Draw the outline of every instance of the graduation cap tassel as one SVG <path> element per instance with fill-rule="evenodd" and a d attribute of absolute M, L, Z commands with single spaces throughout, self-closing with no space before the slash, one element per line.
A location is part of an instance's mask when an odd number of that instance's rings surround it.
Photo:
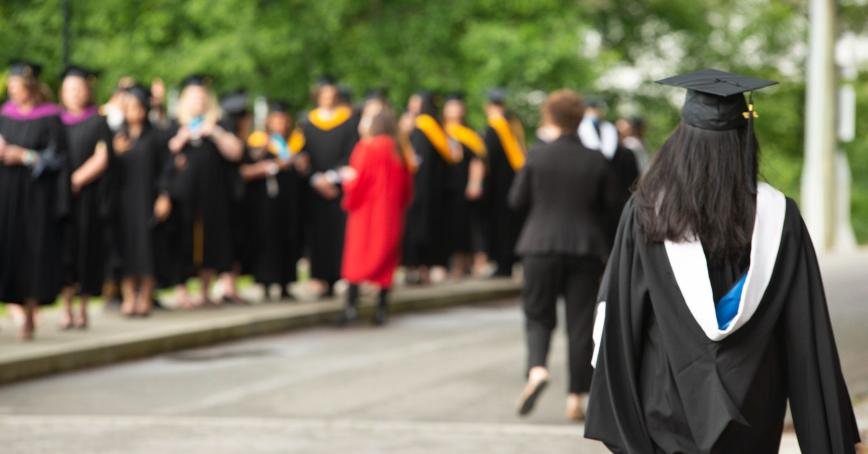
<path fill-rule="evenodd" d="M 748 110 L 742 114 L 747 120 L 745 151 L 744 160 L 744 166 L 746 173 L 746 180 L 751 194 L 757 194 L 757 173 L 755 167 L 756 163 L 754 145 L 752 138 L 753 134 L 753 126 L 754 120 L 758 115 L 754 107 L 752 96 L 752 91 L 748 95 Z"/>

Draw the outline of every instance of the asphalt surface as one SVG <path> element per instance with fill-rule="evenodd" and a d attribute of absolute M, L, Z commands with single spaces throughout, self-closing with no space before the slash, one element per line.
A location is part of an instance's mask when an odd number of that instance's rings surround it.
<path fill-rule="evenodd" d="M 362 324 L 346 329 L 323 327 L 164 355 L 150 359 L 25 382 L 0 388 L 0 446 L 3 452 L 18 453 L 92 452 L 97 453 L 488 453 L 606 453 L 599 444 L 582 439 L 583 426 L 566 421 L 563 415 L 566 394 L 564 335 L 558 332 L 550 359 L 554 379 L 532 415 L 523 419 L 515 415 L 515 400 L 523 384 L 524 350 L 522 320 L 517 300 L 397 316 L 386 328 L 378 329 Z M 845 374 L 863 425 L 866 420 L 865 398 L 868 387 L 868 260 L 862 255 L 824 260 L 824 273 L 832 317 Z M 786 434 L 781 452 L 799 452 L 793 434 Z"/>

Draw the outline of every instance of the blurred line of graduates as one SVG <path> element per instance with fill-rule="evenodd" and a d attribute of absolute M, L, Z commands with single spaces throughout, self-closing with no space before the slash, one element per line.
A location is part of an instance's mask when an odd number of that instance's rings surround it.
<path fill-rule="evenodd" d="M 247 304 L 236 288 L 239 275 L 250 274 L 264 289 L 266 299 L 277 286 L 282 299 L 292 299 L 289 285 L 298 279 L 298 260 L 305 259 L 318 296 L 330 297 L 339 279 L 350 283 L 344 323 L 355 319 L 360 283 L 372 283 L 381 290 L 374 322 L 385 322 L 388 293 L 396 266 L 403 264 L 407 284 L 428 284 L 438 274 L 456 279 L 468 276 L 512 276 L 516 260 L 515 247 L 525 213 L 511 209 L 507 199 L 514 177 L 527 160 L 525 130 L 508 106 L 505 90 L 490 89 L 484 106 L 487 122 L 481 134 L 466 124 L 464 94 L 421 91 L 410 97 L 402 114 L 393 113 L 384 90 L 373 90 L 354 105 L 349 90 L 328 76 L 318 80 L 312 93 L 313 109 L 294 118 L 290 106 L 276 98 L 256 103 L 242 90 L 217 98 L 206 75 L 191 75 L 183 80 L 177 102 L 167 103 L 166 88 L 159 82 L 145 85 L 123 77 L 107 103 L 97 104 L 90 89 L 97 72 L 77 65 L 65 68 L 56 105 L 40 79 L 40 65 L 19 59 L 8 71 L 8 97 L 0 113 L 0 301 L 9 304 L 21 327 L 21 339 L 33 338 L 35 309 L 61 297 L 65 307 L 62 329 L 86 329 L 89 297 L 120 297 L 122 314 L 131 317 L 150 315 L 156 288 L 175 288 L 178 308 L 198 308 L 228 303 Z M 590 104 L 578 133 L 586 148 L 603 153 L 618 183 L 617 196 L 622 206 L 645 160 L 640 120 L 606 123 L 601 105 Z M 219 279 L 224 289 L 222 301 L 211 301 L 209 289 Z M 198 276 L 200 295 L 189 295 L 187 282 Z M 546 125 L 540 126 L 533 141 L 549 142 Z M 609 242 L 618 216 L 612 216 Z"/>

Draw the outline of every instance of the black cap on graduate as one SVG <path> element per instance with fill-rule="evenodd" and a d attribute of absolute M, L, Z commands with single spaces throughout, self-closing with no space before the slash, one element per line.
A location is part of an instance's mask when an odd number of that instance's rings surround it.
<path fill-rule="evenodd" d="M 464 92 L 459 90 L 455 91 L 453 91 L 446 94 L 444 98 L 445 103 L 446 102 L 451 101 L 459 101 L 464 102 L 466 96 Z"/>
<path fill-rule="evenodd" d="M 225 115 L 236 116 L 242 115 L 248 112 L 248 107 L 249 101 L 247 93 L 243 90 L 238 90 L 225 94 L 220 100 L 220 105 L 221 109 Z"/>
<path fill-rule="evenodd" d="M 288 103 L 283 100 L 276 99 L 268 100 L 268 113 L 290 113 Z"/>
<path fill-rule="evenodd" d="M 706 69 L 699 71 L 660 80 L 656 83 L 684 88 L 688 90 L 682 112 L 682 119 L 686 124 L 703 129 L 716 131 L 735 129 L 745 126 L 756 116 L 751 100 L 753 91 L 776 84 L 778 82 L 734 74 L 714 69 Z M 745 100 L 743 93 L 749 92 L 749 101 Z"/>
<path fill-rule="evenodd" d="M 334 87 L 338 83 L 336 78 L 327 74 L 319 76 L 316 82 L 317 86 L 320 87 L 329 85 Z"/>
<path fill-rule="evenodd" d="M 384 101 L 388 99 L 388 89 L 383 87 L 379 87 L 377 88 L 373 88 L 368 90 L 365 95 L 365 100 L 369 100 L 376 99 Z"/>
<path fill-rule="evenodd" d="M 779 83 L 775 81 L 734 74 L 714 69 L 703 70 L 660 80 L 656 83 L 684 88 L 688 90 L 682 112 L 682 120 L 685 124 L 702 129 L 716 131 L 724 131 L 746 127 L 747 138 L 745 151 L 751 158 L 754 152 L 752 148 L 753 122 L 758 115 L 753 104 L 752 92 Z M 755 169 L 748 169 L 751 175 Z M 743 96 L 747 91 L 748 99 Z M 752 158 L 745 161 L 752 162 Z"/>
<path fill-rule="evenodd" d="M 91 82 L 97 77 L 99 73 L 98 71 L 74 64 L 69 64 L 71 65 L 66 66 L 61 74 L 61 79 L 64 79 L 68 77 L 79 77 Z"/>
<path fill-rule="evenodd" d="M 496 87 L 488 90 L 486 97 L 487 101 L 491 103 L 496 105 L 505 106 L 507 99 L 507 92 L 504 88 L 500 87 Z"/>
<path fill-rule="evenodd" d="M 42 69 L 41 65 L 25 59 L 13 59 L 9 65 L 9 75 L 37 78 L 40 76 Z"/>
<path fill-rule="evenodd" d="M 353 96 L 353 92 L 352 88 L 345 84 L 341 83 L 337 85 L 338 95 L 340 99 L 343 103 L 348 104 L 352 103 Z"/>
<path fill-rule="evenodd" d="M 146 110 L 150 108 L 151 102 L 151 94 L 150 89 L 140 84 L 136 83 L 124 89 L 124 91 L 135 98 Z"/>
<path fill-rule="evenodd" d="M 208 88 L 212 82 L 212 78 L 207 75 L 199 73 L 195 73 L 187 76 L 181 82 L 181 87 L 182 89 L 186 88 L 190 86 L 200 86 Z"/>

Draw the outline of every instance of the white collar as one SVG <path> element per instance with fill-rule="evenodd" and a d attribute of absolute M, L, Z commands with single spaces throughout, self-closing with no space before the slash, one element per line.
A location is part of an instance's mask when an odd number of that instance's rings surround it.
<path fill-rule="evenodd" d="M 617 129 L 612 123 L 601 120 L 599 124 L 600 131 L 599 135 L 593 125 L 593 120 L 587 116 L 581 122 L 578 129 L 578 133 L 581 141 L 584 146 L 589 149 L 601 152 L 607 159 L 611 160 L 617 150 L 618 144 L 618 133 Z"/>
<path fill-rule="evenodd" d="M 694 318 L 709 339 L 713 341 L 719 341 L 727 337 L 745 324 L 757 310 L 772 276 L 780 246 L 786 210 L 786 200 L 783 194 L 766 183 L 759 183 L 757 190 L 756 213 L 751 245 L 750 262 L 737 313 L 727 328 L 721 331 L 718 326 L 712 289 L 708 273 L 706 258 L 700 240 L 695 240 L 676 243 L 668 240 L 664 242 L 667 255 L 677 283 L 685 302 Z"/>

